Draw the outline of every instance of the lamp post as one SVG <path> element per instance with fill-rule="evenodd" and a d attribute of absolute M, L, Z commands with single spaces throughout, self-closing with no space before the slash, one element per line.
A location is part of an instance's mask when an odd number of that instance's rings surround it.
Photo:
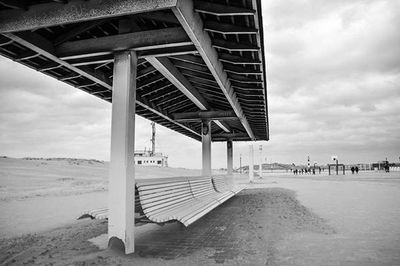
<path fill-rule="evenodd" d="M 250 157 L 249 168 L 249 182 L 252 183 L 253 183 L 254 177 L 254 150 L 253 145 L 250 145 L 249 148 Z"/>
<path fill-rule="evenodd" d="M 239 171 L 240 169 L 240 174 L 242 174 L 242 156 L 240 153 L 240 166 Z"/>

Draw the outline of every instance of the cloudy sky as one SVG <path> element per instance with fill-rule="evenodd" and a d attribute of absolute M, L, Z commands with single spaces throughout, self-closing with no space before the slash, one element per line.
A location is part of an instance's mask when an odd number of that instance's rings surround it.
<path fill-rule="evenodd" d="M 305 164 L 308 156 L 319 163 L 328 163 L 331 155 L 338 155 L 340 161 L 345 163 L 370 162 L 387 159 L 399 162 L 400 147 L 400 2 L 391 0 L 336 0 L 332 1 L 310 0 L 263 1 L 263 14 L 267 65 L 270 130 L 271 140 L 266 142 L 234 144 L 234 165 L 238 167 L 240 153 L 245 165 L 248 161 L 249 145 L 253 144 L 257 150 L 259 145 L 263 145 L 263 161 Z M 6 59 L 0 56 L 0 155 L 19 157 L 29 156 L 44 157 L 69 157 L 109 159 L 111 114 L 111 105 L 76 89 Z M 158 126 L 157 150 L 168 154 L 171 167 L 201 168 L 201 143 Z M 136 149 L 150 147 L 150 122 L 137 116 Z M 213 168 L 226 167 L 226 143 L 215 143 L 213 147 Z"/>

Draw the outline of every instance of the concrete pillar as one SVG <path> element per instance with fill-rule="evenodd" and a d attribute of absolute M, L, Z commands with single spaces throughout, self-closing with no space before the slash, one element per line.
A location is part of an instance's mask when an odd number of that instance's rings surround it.
<path fill-rule="evenodd" d="M 136 86 L 137 57 L 135 52 L 127 51 L 115 55 L 113 79 L 112 107 L 111 147 L 109 177 L 108 208 L 108 229 L 109 247 L 121 245 L 117 242 L 123 242 L 126 254 L 134 252 L 134 207 L 135 194 L 134 186 L 135 182 L 134 161 L 135 112 Z"/>
<path fill-rule="evenodd" d="M 211 176 L 211 121 L 203 121 L 202 124 L 202 175 L 205 176 Z"/>
<path fill-rule="evenodd" d="M 233 144 L 231 140 L 228 140 L 227 143 L 227 173 L 228 175 L 232 175 L 233 173 Z"/>
<path fill-rule="evenodd" d="M 253 145 L 250 145 L 249 148 L 250 154 L 249 158 L 250 156 L 249 167 L 249 182 L 252 183 L 254 179 L 254 152 Z"/>

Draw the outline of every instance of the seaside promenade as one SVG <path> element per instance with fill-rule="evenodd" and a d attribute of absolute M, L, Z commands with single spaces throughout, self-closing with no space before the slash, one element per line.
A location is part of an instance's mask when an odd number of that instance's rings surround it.
<path fill-rule="evenodd" d="M 235 175 L 235 180 L 238 185 L 246 186 L 246 189 L 186 229 L 177 223 L 160 226 L 153 224 L 136 227 L 136 253 L 127 256 L 120 252 L 107 249 L 107 222 L 92 220 L 75 221 L 75 214 L 87 207 L 83 201 L 80 206 L 73 201 L 65 201 L 56 208 L 47 208 L 55 198 L 65 199 L 66 195 L 41 197 L 42 202 L 48 200 L 48 205 L 43 205 L 43 211 L 47 210 L 53 212 L 47 217 L 70 216 L 57 226 L 44 230 L 39 223 L 32 223 L 30 227 L 33 231 L 37 228 L 37 233 L 25 235 L 20 232 L 14 232 L 14 237 L 3 237 L 0 247 L 1 254 L 0 261 L 6 265 L 20 264 L 105 265 L 127 264 L 154 265 L 342 265 L 400 265 L 400 230 L 398 223 L 400 216 L 400 173 L 362 172 L 358 175 L 334 176 L 321 175 L 295 176 L 288 174 L 267 174 L 261 179 L 256 178 L 253 184 L 248 184 L 248 177 L 244 175 Z M 17 227 L 24 212 L 20 209 L 16 209 L 14 214 L 2 219 L 2 231 L 13 229 L 4 227 L 4 220 L 14 221 L 14 228 Z M 77 201 L 85 199 L 88 203 L 107 194 L 103 192 L 90 192 L 73 196 Z M 23 202 L 29 208 L 29 202 L 38 198 L 27 199 L 1 201 L 0 206 L 3 214 L 7 206 Z"/>

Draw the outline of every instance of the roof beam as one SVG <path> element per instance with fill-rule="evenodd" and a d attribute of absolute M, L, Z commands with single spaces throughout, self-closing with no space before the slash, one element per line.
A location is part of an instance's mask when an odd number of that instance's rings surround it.
<path fill-rule="evenodd" d="M 170 47 L 154 49 L 142 51 L 141 50 L 138 54 L 139 58 L 145 58 L 150 56 L 155 57 L 166 57 L 183 55 L 190 54 L 197 54 L 198 52 L 195 46 L 191 44 L 191 45 L 180 46 L 174 47 Z"/>
<path fill-rule="evenodd" d="M 55 39 L 53 43 L 55 44 L 53 45 L 60 45 L 60 44 L 65 42 L 68 41 L 73 38 L 77 35 L 81 34 L 105 22 L 104 20 L 94 20 L 96 21 L 91 21 L 83 23 L 78 26 L 73 28 L 67 32 L 62 34 Z"/>
<path fill-rule="evenodd" d="M 192 64 L 184 61 L 176 60 L 175 59 L 174 64 L 175 66 L 182 69 L 185 69 L 189 70 L 199 72 L 199 73 L 210 74 L 210 73 L 207 67 L 205 66 L 201 66 L 196 64 Z"/>
<path fill-rule="evenodd" d="M 258 51 L 260 48 L 258 46 L 251 44 L 240 43 L 225 41 L 227 40 L 217 39 L 213 39 L 213 47 L 230 51 L 240 51 L 238 52 L 245 51 Z"/>
<path fill-rule="evenodd" d="M 157 49 L 144 51 L 138 53 L 138 59 L 144 59 L 150 56 L 171 56 L 187 54 L 191 54 L 198 53 L 197 49 L 192 45 L 187 46 Z M 100 64 L 104 64 L 113 62 L 114 58 L 113 54 L 102 54 L 88 57 L 74 57 L 63 59 L 67 61 L 72 65 L 76 66 Z"/>
<path fill-rule="evenodd" d="M 149 74 L 153 73 L 157 71 L 153 66 L 149 66 L 141 70 L 137 71 L 137 78 L 139 79 Z"/>
<path fill-rule="evenodd" d="M 148 20 L 154 20 L 156 21 L 168 23 L 175 24 L 179 25 L 179 22 L 173 14 L 169 12 L 170 13 L 162 12 L 153 12 L 149 13 L 142 13 L 137 15 L 137 17 L 142 18 Z"/>
<path fill-rule="evenodd" d="M 227 120 L 238 119 L 236 115 L 233 111 L 202 111 L 198 112 L 178 113 L 172 114 L 172 115 L 175 121 L 184 122 L 189 122 L 207 120 Z"/>
<path fill-rule="evenodd" d="M 30 6 L 29 10 L 4 10 L 0 11 L 0 32 L 12 32 L 30 30 L 45 27 L 86 21 L 134 14 L 162 10 L 171 8 L 175 6 L 177 0 L 115 0 L 111 1 L 107 0 L 93 0 L 89 1 L 70 1 L 62 6 L 56 2 L 44 3 Z M 21 1 L 12 1 L 16 3 Z"/>
<path fill-rule="evenodd" d="M 162 102 L 163 99 L 167 99 L 169 97 L 176 97 L 182 95 L 186 97 L 184 94 L 183 94 L 178 90 L 173 90 L 167 91 L 163 90 L 159 92 L 154 94 L 149 97 L 149 101 L 151 102 L 155 102 L 157 106 L 158 105 L 157 102 L 161 103 L 160 102 L 160 98 Z"/>
<path fill-rule="evenodd" d="M 229 73 L 242 74 L 240 75 L 247 74 L 258 75 L 262 75 L 262 71 L 254 69 L 255 68 L 249 68 L 235 65 L 231 65 L 225 64 L 224 67 L 225 71 Z"/>
<path fill-rule="evenodd" d="M 261 61 L 259 60 L 255 60 L 253 59 L 240 56 L 233 55 L 229 54 L 221 53 L 218 55 L 220 55 L 219 60 L 225 62 L 230 63 L 236 65 L 246 64 L 251 65 L 257 65 L 261 64 Z"/>
<path fill-rule="evenodd" d="M 218 133 L 212 135 L 213 141 L 217 141 L 234 140 L 247 140 L 248 138 L 247 134 L 245 133 Z"/>
<path fill-rule="evenodd" d="M 207 110 L 211 109 L 210 105 L 207 102 L 197 90 L 193 88 L 191 84 L 182 74 L 172 63 L 168 58 L 164 57 L 148 57 L 146 60 L 155 68 L 167 78 L 173 84 L 181 91 L 201 110 Z M 218 123 L 216 124 L 221 127 L 225 132 L 230 132 L 229 126 Z"/>
<path fill-rule="evenodd" d="M 112 88 L 111 81 L 105 77 L 101 71 L 94 72 L 87 68 L 83 67 L 80 68 L 73 66 L 66 62 L 57 58 L 54 54 L 54 46 L 50 42 L 43 38 L 41 36 L 31 32 L 25 32 L 23 33 L 15 33 L 17 34 L 5 33 L 4 35 L 9 38 L 18 43 L 32 50 L 53 61 L 61 66 L 66 68 L 72 71 L 77 73 L 70 76 L 71 79 L 79 77 L 85 77 L 102 86 L 111 92 Z M 150 103 L 146 100 L 138 96 L 137 95 L 136 103 L 146 109 L 158 115 L 172 123 L 186 130 L 200 138 L 201 136 L 199 133 L 190 128 L 179 123 L 175 121 L 165 113 L 154 106 L 154 104 Z M 66 78 L 62 78 L 59 80 L 65 81 L 69 80 Z"/>
<path fill-rule="evenodd" d="M 136 103 L 146 109 L 154 113 L 168 121 L 182 128 L 199 137 L 201 137 L 201 135 L 197 132 L 192 129 L 177 122 L 172 119 L 169 115 L 165 113 L 154 105 L 153 103 L 149 102 L 145 99 L 137 95 Z"/>
<path fill-rule="evenodd" d="M 238 26 L 233 24 L 229 24 L 221 23 L 214 21 L 206 21 L 204 24 L 204 30 L 212 32 L 215 32 L 223 34 L 256 34 L 258 33 L 258 29 L 240 26 Z"/>
<path fill-rule="evenodd" d="M 101 55 L 99 56 L 98 56 L 90 58 L 79 58 L 68 60 L 67 59 L 68 63 L 69 63 L 74 66 L 81 66 L 88 65 L 99 64 L 110 63 L 114 61 L 114 60 L 113 56 L 105 55 Z"/>
<path fill-rule="evenodd" d="M 153 84 L 165 79 L 165 78 L 162 74 L 158 73 L 149 78 L 143 79 L 141 81 L 137 82 L 137 89 L 142 89 L 142 88 Z"/>
<path fill-rule="evenodd" d="M 183 29 L 179 27 L 173 27 L 175 28 L 170 28 L 155 30 L 144 31 L 122 34 L 97 38 L 68 42 L 62 44 L 56 47 L 56 55 L 65 60 L 98 55 L 110 54 L 116 51 L 121 51 L 131 49 L 139 51 L 162 48 L 166 48 L 180 46 L 193 45 Z"/>
<path fill-rule="evenodd" d="M 173 7 L 172 10 L 178 19 L 195 46 L 198 48 L 199 53 L 210 70 L 219 86 L 223 92 L 246 131 L 251 139 L 255 141 L 255 136 L 246 118 L 226 73 L 221 62 L 219 63 L 217 51 L 212 47 L 212 43 L 210 37 L 203 29 L 203 23 L 201 18 L 198 13 L 194 12 L 193 1 L 178 0 L 176 7 Z"/>
<path fill-rule="evenodd" d="M 83 70 L 68 63 L 58 58 L 54 53 L 54 46 L 50 42 L 39 35 L 35 33 L 31 32 L 13 33 L 4 33 L 5 36 L 13 40 L 17 43 L 28 48 L 44 57 L 45 57 L 66 68 L 78 74 L 95 82 L 104 87 L 111 89 L 110 81 L 103 75 L 99 72 L 93 72 L 88 69 Z"/>
<path fill-rule="evenodd" d="M 204 62 L 201 57 L 192 55 L 182 55 L 178 56 L 170 56 L 174 59 L 189 63 L 198 65 L 202 66 L 206 66 Z"/>
<path fill-rule="evenodd" d="M 210 107 L 204 98 L 200 95 L 196 89 L 194 89 L 190 83 L 182 74 L 172 63 L 168 58 L 164 58 L 148 57 L 146 60 L 163 75 L 173 84 L 187 96 L 198 108 L 202 110 L 206 110 L 210 108 Z"/>
<path fill-rule="evenodd" d="M 256 35 L 257 43 L 261 48 L 263 48 L 258 51 L 259 58 L 265 58 L 264 45 L 263 27 L 262 16 L 259 12 L 261 12 L 262 8 L 261 5 L 261 1 L 253 0 L 252 1 L 252 6 L 258 9 L 254 17 L 254 27 L 259 29 L 260 34 Z M 265 106 L 265 111 L 266 133 L 267 135 L 266 140 L 269 140 L 269 122 L 268 113 L 267 92 L 267 86 L 266 71 L 265 60 L 263 60 L 261 67 L 263 71 L 264 88 Z"/>
<path fill-rule="evenodd" d="M 198 12 L 209 14 L 217 16 L 232 16 L 249 15 L 253 15 L 257 12 L 255 10 L 238 7 L 218 4 L 208 2 L 200 1 L 196 1 L 195 7 L 195 11 Z"/>

